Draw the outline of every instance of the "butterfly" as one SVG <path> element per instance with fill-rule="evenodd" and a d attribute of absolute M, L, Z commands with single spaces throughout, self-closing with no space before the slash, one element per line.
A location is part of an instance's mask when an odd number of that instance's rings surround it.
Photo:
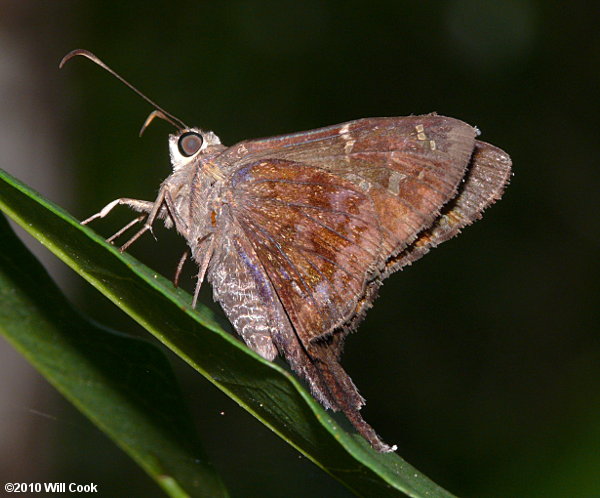
<path fill-rule="evenodd" d="M 343 412 L 359 433 L 380 453 L 397 449 L 385 443 L 359 413 L 365 401 L 339 362 L 346 336 L 358 326 L 375 299 L 384 279 L 422 256 L 482 216 L 482 212 L 501 197 L 511 174 L 511 159 L 502 149 L 478 140 L 479 130 L 457 119 L 436 115 L 360 119 L 314 130 L 240 142 L 227 148 L 213 132 L 187 126 L 145 97 L 155 108 L 143 129 L 157 116 L 172 122 L 179 130 L 168 138 L 173 173 L 164 180 L 154 201 L 118 198 L 82 223 L 106 216 L 116 205 L 125 205 L 142 214 L 108 240 L 112 241 L 143 220 L 143 226 L 120 248 L 124 251 L 159 219 L 186 239 L 189 248 L 178 266 L 176 281 L 187 255 L 195 261 L 199 269 L 192 303 L 194 307 L 204 280 L 211 284 L 213 295 L 245 344 L 269 361 L 281 354 L 298 375 L 306 380 L 314 397 L 326 408 Z M 76 54 L 86 56 L 123 80 L 88 51 L 76 50 L 65 56 L 61 65 Z"/>

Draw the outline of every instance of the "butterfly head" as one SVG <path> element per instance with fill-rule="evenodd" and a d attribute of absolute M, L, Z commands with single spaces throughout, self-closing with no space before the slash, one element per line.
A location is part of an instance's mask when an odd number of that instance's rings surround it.
<path fill-rule="evenodd" d="M 169 149 L 172 166 L 174 171 L 181 169 L 194 161 L 199 155 L 209 152 L 213 147 L 221 145 L 219 137 L 211 131 L 204 131 L 197 128 L 188 128 L 177 131 L 179 132 L 169 135 Z"/>

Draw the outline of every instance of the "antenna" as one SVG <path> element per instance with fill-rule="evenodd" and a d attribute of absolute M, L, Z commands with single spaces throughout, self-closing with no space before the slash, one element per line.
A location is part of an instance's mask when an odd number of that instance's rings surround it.
<path fill-rule="evenodd" d="M 161 117 L 179 129 L 186 129 L 189 127 L 185 123 L 158 105 L 117 73 L 91 52 L 83 49 L 76 49 L 64 56 L 59 65 L 59 68 L 62 68 L 66 62 L 76 56 L 82 56 L 87 58 L 114 76 L 144 100 L 153 106 L 161 115 L 156 114 L 156 117 Z M 148 122 L 144 127 L 147 126 Z"/>

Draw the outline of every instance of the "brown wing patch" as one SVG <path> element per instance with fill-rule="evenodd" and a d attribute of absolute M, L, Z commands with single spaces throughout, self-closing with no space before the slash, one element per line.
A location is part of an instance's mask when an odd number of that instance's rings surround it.
<path fill-rule="evenodd" d="M 330 332 L 342 325 L 354 311 L 356 304 L 362 295 L 368 276 L 377 271 L 374 265 L 380 257 L 381 233 L 371 200 L 351 183 L 318 168 L 283 160 L 264 160 L 242 167 L 232 178 L 234 214 L 250 240 L 296 330 L 305 344 Z"/>

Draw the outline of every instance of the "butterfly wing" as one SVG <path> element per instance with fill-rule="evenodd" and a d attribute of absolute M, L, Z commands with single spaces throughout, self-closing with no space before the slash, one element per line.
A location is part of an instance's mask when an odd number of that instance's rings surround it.
<path fill-rule="evenodd" d="M 508 154 L 499 148 L 484 142 L 476 141 L 474 150 L 468 170 L 456 196 L 444 206 L 440 215 L 431 226 L 420 233 L 415 241 L 398 254 L 389 258 L 382 273 L 382 279 L 421 258 L 433 248 L 458 234 L 465 227 L 482 217 L 483 211 L 495 202 L 500 199 L 511 175 L 512 162 Z M 376 296 L 378 287 L 382 284 L 380 279 L 369 282 L 365 291 L 365 296 L 358 304 L 350 328 L 356 327 Z"/>
<path fill-rule="evenodd" d="M 251 348 L 266 359 L 273 360 L 278 352 L 284 355 L 291 367 L 308 381 L 313 394 L 324 406 L 336 410 L 345 408 L 336 399 L 318 367 L 312 362 L 294 329 L 267 271 L 259 258 L 256 250 L 239 223 L 226 212 L 221 214 L 227 218 L 225 225 L 226 231 L 214 235 L 218 238 L 210 269 L 207 274 L 213 289 L 214 299 L 219 302 L 238 333 Z M 351 380 L 347 378 L 347 389 L 357 410 L 363 401 L 354 387 Z"/>
<path fill-rule="evenodd" d="M 264 297 L 260 315 L 281 309 L 278 321 L 273 321 L 272 340 L 295 371 L 307 379 L 316 398 L 327 407 L 343 411 L 360 433 L 379 451 L 391 450 L 362 418 L 359 412 L 364 400 L 338 361 L 344 335 L 332 333 L 350 320 L 370 278 L 380 274 L 375 264 L 381 257 L 381 232 L 371 200 L 353 184 L 322 169 L 293 161 L 266 159 L 248 164 L 238 170 L 231 179 L 231 219 L 243 232 L 254 259 L 254 265 L 257 280 L 269 280 L 269 296 L 274 293 L 277 297 L 270 306 Z M 216 272 L 227 273 L 221 267 Z M 227 314 L 233 321 L 238 317 Z M 222 296 L 216 296 L 223 304 Z"/>
<path fill-rule="evenodd" d="M 384 238 L 382 242 L 382 257 L 397 253 L 412 242 L 420 231 L 430 226 L 439 215 L 441 207 L 455 195 L 457 187 L 464 174 L 473 150 L 477 130 L 460 120 L 434 115 L 395 118 L 369 118 L 307 132 L 283 136 L 265 140 L 247 141 L 230 148 L 230 153 L 239 157 L 244 154 L 242 161 L 250 162 L 265 158 L 290 160 L 323 169 L 355 185 L 372 200 Z"/>
<path fill-rule="evenodd" d="M 401 118 L 380 118 L 361 120 L 303 133 L 241 143 L 228 149 L 219 158 L 219 163 L 228 170 L 228 209 L 254 259 L 254 266 L 276 297 L 269 306 L 282 310 L 271 329 L 273 342 L 295 369 L 306 378 L 323 404 L 343 411 L 363 436 L 381 451 L 390 451 L 358 413 L 364 401 L 338 362 L 345 334 L 351 330 L 370 305 L 383 278 L 453 234 L 482 210 L 470 207 L 472 203 L 483 203 L 474 190 L 465 189 L 461 200 L 444 212 L 443 207 L 457 196 L 459 186 L 467 171 L 475 146 L 476 129 L 460 121 L 435 115 Z M 487 155 L 481 170 L 494 170 L 494 160 Z M 449 229 L 447 221 L 459 213 L 465 217 Z"/>
<path fill-rule="evenodd" d="M 225 152 L 240 166 L 231 177 L 235 216 L 244 228 L 277 291 L 297 333 L 305 345 L 327 335 L 351 321 L 359 303 L 364 300 L 367 283 L 378 279 L 387 262 L 403 250 L 437 219 L 443 206 L 455 196 L 473 151 L 476 130 L 463 122 L 439 116 L 416 116 L 405 118 L 378 118 L 361 120 L 300 134 L 278 137 L 274 139 L 243 142 Z"/>
<path fill-rule="evenodd" d="M 432 226 L 422 232 L 414 242 L 401 253 L 387 261 L 385 273 L 389 274 L 418 259 L 427 253 L 430 249 L 455 236 L 465 227 L 481 218 L 484 210 L 500 199 L 510 178 L 512 162 L 508 154 L 502 150 L 490 144 L 480 141 L 476 141 L 474 151 L 464 181 L 460 186 L 458 194 L 443 209 L 441 214 Z"/>
<path fill-rule="evenodd" d="M 232 214 L 242 227 L 271 281 L 285 310 L 302 341 L 307 344 L 312 340 L 327 335 L 344 324 L 364 292 L 367 276 L 379 273 L 375 263 L 380 259 L 381 233 L 378 220 L 370 199 L 353 184 L 322 169 L 287 160 L 267 159 L 251 163 L 238 170 L 232 179 L 233 195 Z"/>

